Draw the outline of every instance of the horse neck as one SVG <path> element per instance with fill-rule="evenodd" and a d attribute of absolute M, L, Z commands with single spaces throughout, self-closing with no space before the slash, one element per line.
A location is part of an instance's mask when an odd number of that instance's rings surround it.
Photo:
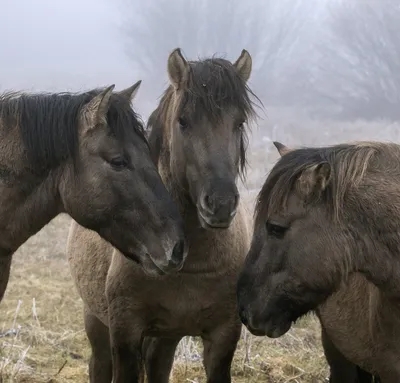
<path fill-rule="evenodd" d="M 361 272 L 367 279 L 370 282 L 378 288 L 381 294 L 382 294 L 388 299 L 400 300 L 400 258 L 398 252 L 394 253 L 386 246 L 380 242 L 376 241 L 372 248 L 376 251 L 371 252 L 371 247 L 369 247 L 369 252 L 362 249 L 358 252 L 356 262 L 357 271 Z"/>
<path fill-rule="evenodd" d="M 393 262 L 386 260 L 382 260 L 380 265 L 377 263 L 376 265 L 372 264 L 363 267 L 363 272 L 367 279 L 377 287 L 378 287 L 381 293 L 388 299 L 400 300 L 400 260 L 396 260 Z"/>
<path fill-rule="evenodd" d="M 352 238 L 350 244 L 351 254 L 350 263 L 352 271 L 360 272 L 385 295 L 396 299 L 400 298 L 400 232 L 397 218 L 400 213 L 400 199 L 398 195 L 398 181 L 386 182 L 382 187 L 382 172 L 378 172 L 376 177 L 372 173 L 369 177 L 369 183 L 372 187 L 357 189 L 353 193 L 349 192 L 348 201 L 352 201 L 346 206 L 346 225 L 350 230 Z"/>
<path fill-rule="evenodd" d="M 1 220 L 0 227 L 0 249 L 6 249 L 11 252 L 15 251 L 28 239 L 39 231 L 58 214 L 60 205 L 58 196 L 57 171 L 53 171 L 42 177 L 19 176 L 17 182 L 10 183 L 0 179 L 0 216 Z"/>
<path fill-rule="evenodd" d="M 386 334 L 391 334 L 396 340 L 396 336 L 399 332 L 400 318 L 400 310 L 399 297 L 394 296 L 390 293 L 378 288 L 370 283 L 368 283 L 368 299 L 369 329 L 371 338 L 375 339 L 378 341 Z"/>

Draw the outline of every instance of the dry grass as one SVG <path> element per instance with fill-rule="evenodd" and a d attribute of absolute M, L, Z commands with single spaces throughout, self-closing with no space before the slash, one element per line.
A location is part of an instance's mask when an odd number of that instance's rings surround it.
<path fill-rule="evenodd" d="M 0 338 L 0 373 L 4 382 L 48 382 L 53 378 L 60 382 L 87 382 L 86 363 L 88 355 L 88 346 L 82 325 L 81 302 L 73 286 L 65 256 L 66 238 L 70 217 L 63 215 L 58 217 L 39 233 L 20 248 L 14 258 L 11 278 L 5 298 L 1 303 L 0 320 L 1 335 L 10 330 L 17 333 Z M 57 375 L 58 371 L 62 366 L 67 361 L 61 372 Z"/>

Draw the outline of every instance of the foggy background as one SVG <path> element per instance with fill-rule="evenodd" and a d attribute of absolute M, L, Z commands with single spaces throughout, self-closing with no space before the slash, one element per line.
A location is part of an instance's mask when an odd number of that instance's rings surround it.
<path fill-rule="evenodd" d="M 253 127 L 252 143 L 266 145 L 270 139 L 278 139 L 294 145 L 308 145 L 358 139 L 398 140 L 400 73 L 400 1 L 392 0 L 119 0 L 0 0 L 0 91 L 12 89 L 23 90 L 76 91 L 115 83 L 118 89 L 129 86 L 141 78 L 143 82 L 134 105 L 145 121 L 154 108 L 167 83 L 166 65 L 168 55 L 175 47 L 181 47 L 185 56 L 190 60 L 215 54 L 234 61 L 245 47 L 253 57 L 253 72 L 249 84 L 264 104 L 264 109 L 259 110 L 258 126 Z"/>

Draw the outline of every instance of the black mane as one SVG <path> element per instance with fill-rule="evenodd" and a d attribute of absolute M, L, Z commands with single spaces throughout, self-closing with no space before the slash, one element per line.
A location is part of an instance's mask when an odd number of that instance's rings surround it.
<path fill-rule="evenodd" d="M 0 95 L 0 117 L 5 128 L 17 125 L 20 131 L 22 141 L 25 147 L 31 167 L 38 171 L 57 167 L 64 161 L 69 158 L 75 159 L 78 153 L 78 134 L 79 114 L 83 107 L 96 95 L 100 93 L 103 89 L 96 89 L 91 91 L 79 93 L 35 93 L 11 92 Z M 139 116 L 134 112 L 125 98 L 117 93 L 112 93 L 110 107 L 106 117 L 110 131 L 121 143 L 134 133 L 145 139 L 144 128 Z"/>

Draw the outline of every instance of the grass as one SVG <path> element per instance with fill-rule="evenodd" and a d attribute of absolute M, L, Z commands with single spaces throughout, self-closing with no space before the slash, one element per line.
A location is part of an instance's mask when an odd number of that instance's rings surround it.
<path fill-rule="evenodd" d="M 49 225 L 23 245 L 15 255 L 12 267 L 12 274 L 5 298 L 1 303 L 0 318 L 0 335 L 10 330 L 17 332 L 0 338 L 0 375 L 4 382 L 49 382 L 53 377 L 58 382 L 86 382 L 87 359 L 89 354 L 88 345 L 82 325 L 82 304 L 73 286 L 65 256 L 66 237 L 70 218 L 64 214 L 53 220 Z M 57 371 L 63 367 L 59 374 Z"/>

